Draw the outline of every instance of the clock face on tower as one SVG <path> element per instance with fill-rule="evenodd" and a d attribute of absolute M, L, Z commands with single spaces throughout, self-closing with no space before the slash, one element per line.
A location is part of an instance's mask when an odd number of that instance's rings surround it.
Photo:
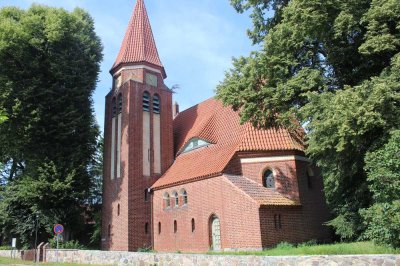
<path fill-rule="evenodd" d="M 152 74 L 148 74 L 147 72 L 146 77 L 146 84 L 156 87 L 157 87 L 157 76 Z"/>

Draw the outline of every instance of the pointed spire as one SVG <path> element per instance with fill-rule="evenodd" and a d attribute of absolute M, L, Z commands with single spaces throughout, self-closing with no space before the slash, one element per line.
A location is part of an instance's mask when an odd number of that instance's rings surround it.
<path fill-rule="evenodd" d="M 146 62 L 161 67 L 164 73 L 164 70 L 158 54 L 151 27 L 144 2 L 144 0 L 137 0 L 131 19 L 118 55 L 114 64 L 112 70 L 119 66 L 120 64 L 133 63 Z"/>

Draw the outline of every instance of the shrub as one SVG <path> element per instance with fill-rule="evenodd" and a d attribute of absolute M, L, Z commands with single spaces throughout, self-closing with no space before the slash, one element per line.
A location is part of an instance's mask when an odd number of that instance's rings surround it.
<path fill-rule="evenodd" d="M 276 248 L 279 249 L 289 249 L 294 247 L 294 245 L 290 243 L 286 242 L 282 242 L 278 244 Z"/>
<path fill-rule="evenodd" d="M 59 241 L 59 249 L 84 249 L 84 246 L 79 243 L 80 242 L 76 240 L 72 240 L 70 241 L 65 241 L 67 242 L 61 241 Z M 56 239 L 50 239 L 49 242 L 51 247 L 53 248 L 57 248 L 57 244 Z"/>
<path fill-rule="evenodd" d="M 367 226 L 367 229 L 364 234 L 366 238 L 370 239 L 379 244 L 384 244 L 389 245 L 396 248 L 400 247 L 400 200 L 396 200 L 391 203 L 381 203 L 375 204 L 371 207 L 365 210 L 360 211 L 361 215 L 364 217 L 365 221 L 364 221 Z"/>
<path fill-rule="evenodd" d="M 373 194 L 374 203 L 371 207 L 359 211 L 364 220 L 364 223 L 367 227 L 363 237 L 370 239 L 377 243 L 389 245 L 396 248 L 400 247 L 400 129 L 392 132 L 390 139 L 385 145 L 373 152 L 368 153 L 366 157 L 366 164 L 365 169 L 368 175 L 369 188 Z"/>
<path fill-rule="evenodd" d="M 151 247 L 152 246 L 143 246 L 145 247 L 138 248 L 137 252 L 143 252 L 147 253 L 154 252 Z"/>

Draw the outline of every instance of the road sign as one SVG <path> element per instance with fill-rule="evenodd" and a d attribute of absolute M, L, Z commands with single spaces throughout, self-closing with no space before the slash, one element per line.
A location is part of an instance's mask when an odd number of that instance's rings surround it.
<path fill-rule="evenodd" d="M 54 233 L 58 235 L 62 233 L 64 230 L 64 229 L 63 225 L 59 224 L 56 224 L 54 227 Z"/>

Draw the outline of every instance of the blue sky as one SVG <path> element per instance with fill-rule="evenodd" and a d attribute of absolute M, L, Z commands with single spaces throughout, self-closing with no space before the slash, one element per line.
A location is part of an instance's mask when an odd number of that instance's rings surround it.
<path fill-rule="evenodd" d="M 231 67 L 232 57 L 248 55 L 254 48 L 245 31 L 251 27 L 251 20 L 247 14 L 238 14 L 230 5 L 228 0 L 145 0 L 146 5 L 161 60 L 166 70 L 168 77 L 164 82 L 169 86 L 177 84 L 181 87 L 174 96 L 174 101 L 178 101 L 181 111 L 213 96 L 216 86 L 224 79 L 224 72 Z M 60 7 L 70 10 L 76 7 L 80 7 L 88 11 L 94 19 L 96 30 L 102 41 L 104 48 L 104 59 L 102 63 L 97 87 L 93 97 L 96 115 L 99 125 L 103 129 L 104 117 L 104 97 L 110 89 L 112 83 L 109 71 L 117 55 L 136 0 L 0 0 L 0 7 L 10 5 L 27 8 L 33 3 L 43 4 Z"/>

